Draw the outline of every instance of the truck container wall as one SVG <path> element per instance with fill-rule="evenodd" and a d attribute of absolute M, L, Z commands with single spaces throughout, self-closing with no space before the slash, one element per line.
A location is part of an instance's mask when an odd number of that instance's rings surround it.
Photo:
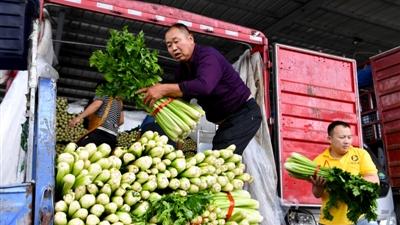
<path fill-rule="evenodd" d="M 27 225 L 32 224 L 32 219 L 33 197 L 34 185 L 31 183 L 23 183 L 23 184 L 4 186 L 0 187 L 0 225 L 18 224 L 18 225 L 22 224 Z"/>
<path fill-rule="evenodd" d="M 320 200 L 313 197 L 310 183 L 305 181 L 289 177 L 283 166 L 286 159 L 293 152 L 298 152 L 312 159 L 329 146 L 327 139 L 327 126 L 334 120 L 340 120 L 350 123 L 353 134 L 353 146 L 359 146 L 362 141 L 361 126 L 359 114 L 358 91 L 356 77 L 356 64 L 354 60 L 288 46 L 276 44 L 274 50 L 274 54 L 276 93 L 276 133 L 278 142 L 279 158 L 280 188 L 281 196 L 285 205 L 299 205 L 310 206 L 320 204 Z"/>
<path fill-rule="evenodd" d="M 243 42 L 252 46 L 254 51 L 259 51 L 263 57 L 264 63 L 268 60 L 267 50 L 268 42 L 265 36 L 259 31 L 206 17 L 165 6 L 137 1 L 124 0 L 118 1 L 106 0 L 99 2 L 88 0 L 71 1 L 69 0 L 46 0 L 42 3 L 47 3 L 76 8 L 134 20 L 145 23 L 150 23 L 165 26 L 169 26 L 178 22 L 186 24 L 191 30 L 200 33 L 231 40 Z M 31 210 L 29 216 L 25 217 L 30 220 L 21 224 L 54 224 L 54 201 L 55 197 L 54 188 L 55 158 L 55 127 L 56 91 L 57 83 L 53 78 L 46 76 L 46 78 L 41 78 L 39 82 L 39 99 L 37 113 L 35 135 L 35 158 L 32 164 L 35 183 L 33 199 L 29 194 L 29 206 Z M 269 78 L 268 70 L 264 70 L 263 74 L 265 81 L 265 89 L 268 90 Z M 3 213 L 5 209 L 0 208 L 0 225 L 3 225 Z M 0 200 L 7 197 L 0 189 Z M 269 116 L 269 105 L 265 109 Z M 269 99 L 268 92 L 266 92 L 265 99 Z M 23 200 L 16 200 L 20 206 Z M 43 14 L 43 8 L 41 8 L 41 14 Z M 25 207 L 28 203 L 23 204 Z"/>
<path fill-rule="evenodd" d="M 399 189 L 400 187 L 400 46 L 393 49 L 370 58 L 374 84 L 375 93 L 377 101 L 377 106 L 382 128 L 382 135 L 388 163 L 388 171 L 391 179 L 391 183 L 394 188 Z"/>

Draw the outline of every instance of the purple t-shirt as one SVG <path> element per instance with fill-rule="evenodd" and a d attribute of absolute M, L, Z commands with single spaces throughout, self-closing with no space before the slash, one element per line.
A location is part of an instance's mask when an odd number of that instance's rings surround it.
<path fill-rule="evenodd" d="M 218 122 L 224 119 L 232 113 L 236 111 L 240 106 L 246 102 L 250 95 L 250 90 L 241 79 L 237 71 L 235 71 L 230 63 L 226 60 L 224 56 L 215 49 L 211 47 L 200 46 L 196 44 L 190 62 L 185 63 L 181 63 L 177 73 L 177 79 L 180 81 L 179 86 L 185 99 L 197 98 L 198 104 L 205 110 L 207 119 L 212 122 Z"/>

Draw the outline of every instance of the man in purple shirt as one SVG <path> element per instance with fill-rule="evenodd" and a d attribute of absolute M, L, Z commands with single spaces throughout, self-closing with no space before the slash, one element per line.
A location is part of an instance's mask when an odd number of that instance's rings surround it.
<path fill-rule="evenodd" d="M 231 64 L 215 49 L 211 47 L 200 46 L 194 42 L 194 38 L 186 26 L 182 24 L 175 24 L 168 29 L 165 35 L 165 40 L 168 51 L 172 57 L 180 63 L 176 76 L 179 83 L 165 84 L 157 84 L 151 87 L 139 91 L 145 93 L 144 103 L 151 105 L 160 98 L 165 96 L 174 97 L 181 97 L 188 100 L 195 98 L 206 113 L 206 118 L 211 122 L 218 124 L 219 126 L 213 139 L 213 149 L 222 149 L 232 144 L 236 145 L 235 153 L 242 154 L 245 148 L 259 128 L 262 120 L 259 106 L 251 95 L 250 90 L 241 79 L 239 75 L 233 68 Z"/>

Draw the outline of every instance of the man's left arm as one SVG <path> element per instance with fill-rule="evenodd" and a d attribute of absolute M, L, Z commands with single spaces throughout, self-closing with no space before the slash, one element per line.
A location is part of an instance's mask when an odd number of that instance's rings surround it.
<path fill-rule="evenodd" d="M 361 163 L 361 168 L 360 172 L 362 177 L 366 180 L 370 182 L 376 183 L 380 184 L 379 183 L 378 171 L 371 157 L 367 151 L 365 149 L 364 152 Z"/>
<path fill-rule="evenodd" d="M 363 177 L 366 180 L 373 183 L 378 183 L 379 185 L 379 178 L 377 174 L 375 173 L 366 173 L 368 174 L 364 174 Z"/>

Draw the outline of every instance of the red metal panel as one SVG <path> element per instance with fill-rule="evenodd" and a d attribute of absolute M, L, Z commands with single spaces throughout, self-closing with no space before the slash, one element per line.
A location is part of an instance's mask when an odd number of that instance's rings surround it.
<path fill-rule="evenodd" d="M 310 183 L 289 177 L 283 166 L 286 159 L 292 152 L 298 152 L 312 159 L 322 152 L 328 145 L 326 128 L 332 120 L 342 120 L 350 123 L 354 136 L 353 145 L 359 146 L 362 140 L 357 88 L 356 83 L 356 68 L 354 60 L 334 56 L 283 45 L 275 45 L 275 69 L 277 88 L 277 112 L 279 147 L 280 156 L 281 194 L 285 204 L 312 205 L 320 204 L 320 200 L 313 197 Z"/>
<path fill-rule="evenodd" d="M 370 59 L 372 68 L 373 78 L 378 109 L 382 127 L 382 134 L 387 155 L 389 173 L 393 187 L 400 188 L 400 46 L 393 49 L 373 57 Z"/>
<path fill-rule="evenodd" d="M 136 20 L 165 26 L 169 26 L 177 22 L 185 24 L 192 30 L 199 33 L 203 33 L 234 40 L 238 40 L 246 42 L 261 45 L 267 44 L 267 40 L 262 32 L 252 29 L 229 23 L 219 20 L 210 18 L 175 8 L 162 5 L 155 4 L 131 0 L 100 0 L 96 1 L 90 0 L 47 0 L 44 2 L 59 4 L 104 13 Z"/>

